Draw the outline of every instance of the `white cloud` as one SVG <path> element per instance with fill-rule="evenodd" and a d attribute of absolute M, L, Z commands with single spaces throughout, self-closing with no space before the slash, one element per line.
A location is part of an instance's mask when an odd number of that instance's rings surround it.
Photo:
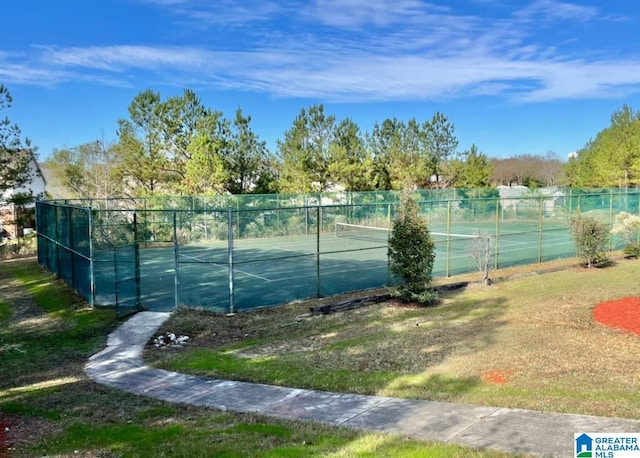
<path fill-rule="evenodd" d="M 121 45 L 119 46 L 107 46 L 103 47 L 95 46 L 85 48 L 75 47 L 68 48 L 50 47 L 41 47 L 44 61 L 57 66 L 74 68 L 81 67 L 92 69 L 121 72 L 131 68 L 148 69 L 148 70 L 171 67 L 193 66 L 197 69 L 204 62 L 209 62 L 216 54 L 202 49 L 179 47 L 160 47 Z"/>
<path fill-rule="evenodd" d="M 265 21 L 288 10 L 286 2 L 270 0 L 245 0 L 241 1 L 231 0 L 137 0 L 142 3 L 146 3 L 165 8 L 171 13 L 175 15 L 178 21 L 187 21 L 191 26 L 200 29 L 213 25 L 221 25 L 228 27 L 245 25 L 255 21 Z"/>
<path fill-rule="evenodd" d="M 0 54 L 0 80 L 7 83 L 26 85 L 55 86 L 57 84 L 74 79 L 74 76 L 68 71 L 30 65 L 22 63 L 14 63 L 7 59 L 4 59 Z"/>
<path fill-rule="evenodd" d="M 552 43 L 544 43 L 528 29 L 527 21 L 542 17 L 545 21 L 590 20 L 598 17 L 597 9 L 560 1 L 537 0 L 522 9 L 492 21 L 457 14 L 453 11 L 417 0 L 398 0 L 391 4 L 385 0 L 316 0 L 310 8 L 295 8 L 299 3 L 258 2 L 163 0 L 143 0 L 169 9 L 182 18 L 204 18 L 210 26 L 228 16 L 238 21 L 265 20 L 294 12 L 283 29 L 280 23 L 268 22 L 269 27 L 256 32 L 252 28 L 242 31 L 234 30 L 233 41 L 242 43 L 242 51 L 229 50 L 229 46 L 125 45 L 79 47 L 41 46 L 25 58 L 0 52 L 0 77 L 24 83 L 55 84 L 64 81 L 89 80 L 112 85 L 128 85 L 139 76 L 168 84 L 227 88 L 271 94 L 278 97 L 306 97 L 337 101 L 424 100 L 485 95 L 499 96 L 524 103 L 577 98 L 609 97 L 640 92 L 640 58 L 598 60 L 587 63 L 582 55 L 561 55 Z M 312 26 L 315 19 L 322 27 Z"/>
<path fill-rule="evenodd" d="M 559 20 L 582 21 L 588 21 L 598 18 L 598 9 L 595 7 L 580 5 L 579 4 L 553 0 L 536 0 L 528 6 L 523 9 L 516 14 L 517 17 L 530 21 L 554 21 Z"/>
<path fill-rule="evenodd" d="M 315 0 L 313 7 L 309 9 L 309 14 L 318 19 L 323 23 L 330 26 L 349 28 L 358 28 L 368 25 L 372 25 L 380 27 L 385 27 L 396 24 L 411 22 L 418 16 L 425 17 L 430 6 L 419 0 L 398 0 L 391 3 L 385 0 Z"/>
<path fill-rule="evenodd" d="M 579 61 L 557 62 L 548 62 L 542 67 L 538 79 L 541 83 L 539 88 L 520 95 L 519 99 L 524 102 L 537 102 L 561 99 L 596 98 L 616 98 L 635 93 L 640 93 L 640 60 L 630 60 L 626 61 L 609 61 L 585 62 Z"/>

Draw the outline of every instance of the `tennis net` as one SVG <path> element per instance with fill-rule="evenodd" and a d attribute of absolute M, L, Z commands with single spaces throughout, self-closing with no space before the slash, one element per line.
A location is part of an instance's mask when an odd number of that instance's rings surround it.
<path fill-rule="evenodd" d="M 390 234 L 390 229 L 388 228 L 362 225 L 338 222 L 335 222 L 335 231 L 336 237 L 348 238 L 353 239 L 379 242 L 384 243 L 388 242 Z"/>
<path fill-rule="evenodd" d="M 387 228 L 346 223 L 335 222 L 335 233 L 337 237 L 383 242 L 387 242 L 391 234 L 391 229 Z M 441 242 L 449 240 L 465 241 L 469 241 L 480 238 L 486 237 L 486 235 L 473 234 L 475 235 L 454 233 L 436 232 L 430 232 L 432 239 L 436 242 Z"/>

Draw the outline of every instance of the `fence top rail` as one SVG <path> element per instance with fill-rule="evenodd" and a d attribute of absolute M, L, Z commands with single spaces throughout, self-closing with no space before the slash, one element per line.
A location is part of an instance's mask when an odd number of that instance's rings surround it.
<path fill-rule="evenodd" d="M 204 196 L 200 195 L 188 196 L 152 196 L 135 198 L 125 197 L 102 199 L 63 199 L 41 200 L 39 204 L 81 208 L 102 211 L 166 211 L 170 210 L 181 211 L 228 211 L 230 207 L 237 211 L 259 211 L 291 208 L 360 206 L 397 204 L 400 200 L 401 191 L 365 191 L 363 192 L 333 192 L 298 194 L 259 194 Z M 548 188 L 522 189 L 522 193 L 511 195 L 499 191 L 514 188 L 478 188 L 484 192 L 491 190 L 495 194 L 490 196 L 474 196 L 475 189 L 458 189 L 454 188 L 426 190 L 417 190 L 412 194 L 417 203 L 433 203 L 466 200 L 488 201 L 503 200 L 535 200 L 555 198 L 570 198 L 595 196 L 626 196 L 640 194 L 640 188 L 601 188 L 597 189 L 552 187 Z"/>
<path fill-rule="evenodd" d="M 58 201 L 44 200 L 36 201 L 36 206 L 48 206 L 66 208 L 71 208 L 90 212 L 91 208 L 86 206 L 69 204 L 62 202 Z"/>
<path fill-rule="evenodd" d="M 238 209 L 233 207 L 202 209 L 186 209 L 166 208 L 162 209 L 154 208 L 150 208 L 146 209 L 142 208 L 101 209 L 80 207 L 73 208 L 82 208 L 86 210 L 90 210 L 95 213 L 119 213 L 123 212 L 136 213 L 192 213 L 227 213 L 230 211 L 234 213 L 262 212 L 269 211 L 285 211 L 324 208 L 355 208 L 378 207 L 386 207 L 390 205 L 395 206 L 399 204 L 398 202 L 378 202 L 380 203 L 352 204 L 331 204 L 298 206 L 276 207 L 246 208 Z M 427 203 L 432 201 L 423 201 Z"/>

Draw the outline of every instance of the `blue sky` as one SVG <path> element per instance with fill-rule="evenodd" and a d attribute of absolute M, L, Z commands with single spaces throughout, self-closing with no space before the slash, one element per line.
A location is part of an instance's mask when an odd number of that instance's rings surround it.
<path fill-rule="evenodd" d="M 301 109 L 320 102 L 339 119 L 350 117 L 365 131 L 387 118 L 428 120 L 438 110 L 454 124 L 462 151 L 474 143 L 490 158 L 554 152 L 564 158 L 609 125 L 611 113 L 625 104 L 640 110 L 640 11 L 635 0 L 598 1 L 516 0 L 460 0 L 456 1 L 386 0 L 94 0 L 5 0 L 2 5 L 4 18 L 0 36 L 0 82 L 9 88 L 14 98 L 14 106 L 4 112 L 38 148 L 44 160 L 54 148 L 70 147 L 98 139 L 115 140 L 117 119 L 127 117 L 127 108 L 135 95 L 149 87 L 166 98 L 192 88 L 206 105 L 231 117 L 238 106 L 251 117 L 254 130 L 273 149 Z"/>

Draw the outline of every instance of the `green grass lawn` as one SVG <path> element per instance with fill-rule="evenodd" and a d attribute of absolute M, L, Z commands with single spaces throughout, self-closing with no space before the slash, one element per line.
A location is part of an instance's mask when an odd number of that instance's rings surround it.
<path fill-rule="evenodd" d="M 88 357 L 104 347 L 108 333 L 118 324 L 112 310 L 90 310 L 84 302 L 51 276 L 40 269 L 33 260 L 0 262 L 0 403 L 0 456 L 147 457 L 310 457 L 509 457 L 514 455 L 489 451 L 479 451 L 450 445 L 415 441 L 389 435 L 373 434 L 309 423 L 274 420 L 254 415 L 242 415 L 183 405 L 175 405 L 129 394 L 95 384 L 84 375 L 83 367 Z M 237 340 L 235 351 L 248 350 L 253 346 Z M 224 350 L 218 358 L 234 365 L 233 358 Z M 326 376 L 336 384 L 340 371 Z M 274 376 L 286 382 L 286 373 Z M 273 371 L 275 366 L 266 365 L 265 370 Z M 336 323 L 336 333 L 342 327 Z"/>
<path fill-rule="evenodd" d="M 587 270 L 574 265 L 560 271 L 524 276 L 487 287 L 473 283 L 463 290 L 443 294 L 437 307 L 413 308 L 384 303 L 329 315 L 311 315 L 308 308 L 315 303 L 300 303 L 230 316 L 199 311 L 180 311 L 163 326 L 163 330 L 191 336 L 187 350 L 146 349 L 147 362 L 162 368 L 225 379 L 249 381 L 294 387 L 386 396 L 469 403 L 484 405 L 640 419 L 640 337 L 605 327 L 592 319 L 591 310 L 599 302 L 640 294 L 640 262 L 620 259 L 609 268 Z"/>

